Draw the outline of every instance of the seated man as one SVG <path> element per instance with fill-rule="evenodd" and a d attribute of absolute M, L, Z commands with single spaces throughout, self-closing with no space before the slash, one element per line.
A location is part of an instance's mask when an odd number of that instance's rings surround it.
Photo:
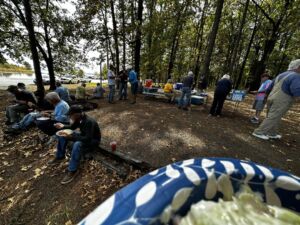
<path fill-rule="evenodd" d="M 31 92 L 19 89 L 17 86 L 12 85 L 8 87 L 7 91 L 14 95 L 15 99 L 14 103 L 16 104 L 11 105 L 6 108 L 7 125 L 12 124 L 19 121 L 20 119 L 20 114 L 22 113 L 27 114 L 29 111 L 30 107 L 35 106 L 33 105 L 37 104 L 36 99 L 33 94 Z"/>
<path fill-rule="evenodd" d="M 59 129 L 55 128 L 54 124 L 58 122 L 68 124 L 69 122 L 68 112 L 69 110 L 69 106 L 65 101 L 61 100 L 57 93 L 55 92 L 49 92 L 45 97 L 46 100 L 55 107 L 53 115 L 47 112 L 41 112 L 39 116 L 47 117 L 51 119 L 47 120 L 37 120 L 36 123 L 37 127 L 44 133 L 50 136 L 53 136 L 48 143 L 49 144 L 54 140 L 55 134 L 58 130 Z"/>
<path fill-rule="evenodd" d="M 86 101 L 87 96 L 86 93 L 86 88 L 85 90 L 86 85 L 83 81 L 81 84 L 81 85 L 76 88 L 76 92 L 75 97 L 76 101 Z"/>
<path fill-rule="evenodd" d="M 59 96 L 62 100 L 68 103 L 71 101 L 69 93 L 69 90 L 65 87 L 63 87 L 60 81 L 56 81 L 56 89 L 55 91 Z"/>
<path fill-rule="evenodd" d="M 60 99 L 56 92 L 50 92 L 45 96 L 45 100 L 46 100 L 55 107 L 53 116 L 55 120 L 37 121 L 36 120 L 36 119 L 42 116 L 51 116 L 46 112 L 38 112 L 38 111 L 27 114 L 20 122 L 13 124 L 9 130 L 5 133 L 12 133 L 16 134 L 26 130 L 30 125 L 34 124 L 35 120 L 37 123 L 39 128 L 45 133 L 49 135 L 54 135 L 57 130 L 54 126 L 53 124 L 57 122 L 65 123 L 69 122 L 67 114 L 69 109 L 69 107 L 67 103 Z"/>
<path fill-rule="evenodd" d="M 97 85 L 93 92 L 93 98 L 95 99 L 99 99 L 103 98 L 105 91 L 101 86 L 100 83 L 97 83 Z"/>
<path fill-rule="evenodd" d="M 49 165 L 54 164 L 60 163 L 65 157 L 68 140 L 74 142 L 72 147 L 71 158 L 69 162 L 68 171 L 67 175 L 64 178 L 61 183 L 66 184 L 72 181 L 76 175 L 78 170 L 79 165 L 81 156 L 85 152 L 87 152 L 98 146 L 101 140 L 101 134 L 99 126 L 95 120 L 83 113 L 83 111 L 81 107 L 77 105 L 74 105 L 70 107 L 69 113 L 71 124 L 69 127 L 61 123 L 54 124 L 57 129 L 61 129 L 68 128 L 74 130 L 79 128 L 79 132 L 75 132 L 70 135 L 61 131 L 57 147 L 56 157 L 48 163 Z"/>
<path fill-rule="evenodd" d="M 169 99 L 170 102 L 173 102 L 174 100 L 174 95 L 172 81 L 171 79 L 168 79 L 167 83 L 165 84 L 164 89 L 163 88 L 165 94 Z"/>

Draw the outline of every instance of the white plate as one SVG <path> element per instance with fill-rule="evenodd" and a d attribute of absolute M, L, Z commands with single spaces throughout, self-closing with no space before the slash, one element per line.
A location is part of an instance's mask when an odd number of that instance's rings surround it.
<path fill-rule="evenodd" d="M 50 120 L 50 118 L 48 117 L 40 117 L 38 118 L 37 119 L 37 120 L 42 121 Z"/>
<path fill-rule="evenodd" d="M 59 132 L 63 132 L 69 134 L 67 135 L 71 135 L 73 132 L 73 130 L 69 129 L 62 129 L 64 130 L 60 130 L 56 132 L 57 137 L 58 136 L 64 136 L 59 134 L 61 133 Z"/>

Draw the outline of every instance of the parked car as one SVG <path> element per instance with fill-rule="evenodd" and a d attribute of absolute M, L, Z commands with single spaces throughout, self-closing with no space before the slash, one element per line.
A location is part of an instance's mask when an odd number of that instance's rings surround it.
<path fill-rule="evenodd" d="M 67 75 L 62 77 L 61 78 L 61 83 L 66 84 L 76 84 L 80 82 L 80 79 L 78 78 L 74 75 L 73 76 L 71 75 Z"/>
<path fill-rule="evenodd" d="M 47 75 L 42 75 L 43 84 L 45 85 L 49 85 L 50 83 L 50 77 Z M 34 84 L 36 84 L 36 78 L 33 80 Z"/>
<path fill-rule="evenodd" d="M 81 77 L 81 82 L 90 83 L 91 83 L 92 79 L 93 78 L 87 77 L 83 77 L 82 79 Z"/>

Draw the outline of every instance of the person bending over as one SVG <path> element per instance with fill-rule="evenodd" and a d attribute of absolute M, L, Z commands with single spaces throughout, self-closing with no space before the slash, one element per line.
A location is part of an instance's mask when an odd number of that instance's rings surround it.
<path fill-rule="evenodd" d="M 7 119 L 6 124 L 9 125 L 18 122 L 21 118 L 20 114 L 26 114 L 28 113 L 30 108 L 37 104 L 36 99 L 32 93 L 28 91 L 20 89 L 16 86 L 12 85 L 7 88 L 8 92 L 14 95 L 15 99 L 13 102 L 15 104 L 7 106 L 6 111 L 6 115 Z"/>
<path fill-rule="evenodd" d="M 73 143 L 71 154 L 71 156 L 68 167 L 68 171 L 66 175 L 61 182 L 62 184 L 66 184 L 72 181 L 77 174 L 80 161 L 82 155 L 87 152 L 90 151 L 99 145 L 101 140 L 101 134 L 100 129 L 98 124 L 95 120 L 84 113 L 83 112 L 81 107 L 77 105 L 71 106 L 69 111 L 70 121 L 71 122 L 69 126 L 61 123 L 54 124 L 57 129 L 71 129 L 72 130 L 79 129 L 79 132 L 74 131 L 71 135 L 63 130 L 61 130 L 59 133 L 56 155 L 55 158 L 47 163 L 50 165 L 54 165 L 60 163 L 65 158 L 67 145 L 69 141 L 72 141 Z"/>
<path fill-rule="evenodd" d="M 69 115 L 68 117 L 69 105 L 65 101 L 61 100 L 57 93 L 55 92 L 49 92 L 45 97 L 45 98 L 50 104 L 54 106 L 54 110 L 53 114 L 52 114 L 48 112 L 42 112 L 38 115 L 43 117 L 50 118 L 47 120 L 36 120 L 36 124 L 39 129 L 44 133 L 49 136 L 51 136 L 50 140 L 46 143 L 48 144 L 53 143 L 51 142 L 55 140 L 55 133 L 59 130 L 53 125 L 58 122 L 68 124 L 69 122 Z"/>
<path fill-rule="evenodd" d="M 215 116 L 220 117 L 222 112 L 224 102 L 225 102 L 227 96 L 230 92 L 232 88 L 232 83 L 229 75 L 225 74 L 217 83 L 214 94 L 214 98 L 210 111 L 210 116 Z"/>

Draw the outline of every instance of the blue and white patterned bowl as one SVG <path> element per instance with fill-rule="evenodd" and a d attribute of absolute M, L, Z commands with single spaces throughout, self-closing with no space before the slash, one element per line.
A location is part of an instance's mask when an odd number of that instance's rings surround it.
<path fill-rule="evenodd" d="M 172 213 L 186 215 L 191 205 L 203 199 L 208 200 L 216 200 L 223 197 L 228 193 L 237 193 L 242 185 L 248 185 L 253 191 L 261 194 L 265 202 L 271 205 L 281 206 L 295 211 L 300 213 L 300 178 L 282 171 L 247 161 L 224 158 L 200 158 L 178 162 L 156 170 L 142 177 L 114 194 L 79 223 L 81 225 L 98 225 L 103 224 L 107 225 L 126 224 L 160 224 L 169 220 Z"/>

